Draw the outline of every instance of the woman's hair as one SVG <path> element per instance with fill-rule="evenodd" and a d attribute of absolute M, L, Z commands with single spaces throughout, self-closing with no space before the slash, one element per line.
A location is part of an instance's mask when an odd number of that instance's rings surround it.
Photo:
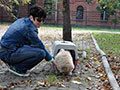
<path fill-rule="evenodd" d="M 44 18 L 45 20 L 46 16 L 46 13 L 44 9 L 38 5 L 33 5 L 30 9 L 29 17 L 31 14 L 35 20 L 35 17 Z"/>

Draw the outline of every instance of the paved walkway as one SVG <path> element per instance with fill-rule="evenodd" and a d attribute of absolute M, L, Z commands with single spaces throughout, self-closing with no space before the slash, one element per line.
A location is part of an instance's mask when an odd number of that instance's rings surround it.
<path fill-rule="evenodd" d="M 82 33 L 80 32 L 86 33 L 90 32 L 90 33 L 94 32 L 103 33 L 109 33 L 120 34 L 120 32 L 116 32 L 108 31 L 88 31 L 83 30 L 79 31 L 72 31 L 75 33 Z"/>
<path fill-rule="evenodd" d="M 107 81 L 106 76 L 101 60 L 101 56 L 97 51 L 95 48 L 95 46 L 91 38 L 90 33 L 86 32 L 80 32 L 76 31 L 74 32 L 73 33 L 73 43 L 75 43 L 78 49 L 80 60 L 75 71 L 72 76 L 65 76 L 57 74 L 55 72 L 53 68 L 50 64 L 45 61 L 42 62 L 35 67 L 32 72 L 32 75 L 29 77 L 23 78 L 25 77 L 19 77 L 14 75 L 8 71 L 8 69 L 5 64 L 1 62 L 0 65 L 0 88 L 8 88 L 12 90 L 104 90 L 109 84 L 108 79 Z M 62 38 L 62 31 L 46 30 L 42 30 L 44 29 L 40 30 L 40 34 L 39 35 L 41 39 L 46 46 L 46 47 L 49 51 L 51 50 L 50 48 L 56 39 L 57 40 L 61 40 Z M 85 58 L 81 58 L 81 53 L 84 51 L 88 52 L 87 53 L 87 57 Z M 1 35 L 5 32 L 1 30 L 0 35 Z M 107 83 L 106 86 L 103 84 Z M 101 81 L 101 78 L 105 78 L 103 79 Z"/>

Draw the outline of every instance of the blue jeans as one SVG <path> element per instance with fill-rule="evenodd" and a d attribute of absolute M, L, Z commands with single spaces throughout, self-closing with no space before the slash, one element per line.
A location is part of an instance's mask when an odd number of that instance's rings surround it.
<path fill-rule="evenodd" d="M 44 59 L 46 58 L 46 53 L 43 49 L 37 48 L 33 48 L 29 46 L 25 45 L 25 46 L 18 49 L 14 52 L 10 54 L 12 55 L 9 56 L 8 54 L 8 58 L 3 60 L 5 62 L 16 67 L 16 69 L 22 72 L 24 72 L 31 69 L 32 68 Z"/>

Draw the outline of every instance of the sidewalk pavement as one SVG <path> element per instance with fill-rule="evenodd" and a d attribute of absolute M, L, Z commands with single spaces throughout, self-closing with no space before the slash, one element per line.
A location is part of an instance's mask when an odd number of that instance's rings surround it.
<path fill-rule="evenodd" d="M 105 83 L 102 80 L 101 82 L 101 78 L 105 76 L 103 67 L 102 63 L 100 59 L 101 55 L 99 54 L 95 48 L 95 46 L 91 38 L 90 33 L 80 32 L 79 34 L 78 32 L 76 33 L 77 32 L 73 33 L 73 43 L 75 43 L 78 49 L 80 59 L 79 61 L 76 69 L 72 76 L 62 76 L 58 74 L 56 76 L 56 74 L 51 65 L 45 61 L 44 61 L 39 64 L 33 69 L 32 74 L 30 77 L 25 78 L 16 76 L 9 72 L 5 64 L 1 62 L 0 65 L 0 89 L 1 87 L 8 88 L 14 90 L 104 90 L 105 88 L 103 84 Z M 50 49 L 47 47 L 51 47 L 52 44 L 55 40 L 61 40 L 62 38 L 62 34 L 61 36 L 62 31 L 59 31 L 55 32 L 54 30 L 50 31 L 44 30 L 46 31 L 40 31 L 40 35 L 41 39 L 45 44 L 47 49 Z M 58 80 L 54 82 L 58 82 L 54 85 L 49 85 L 45 84 L 46 80 L 48 81 L 48 79 L 55 75 L 55 76 L 57 79 Z M 82 59 L 81 54 L 84 51 L 88 52 L 87 53 L 87 58 L 83 58 Z M 107 82 L 108 82 L 107 78 L 106 81 Z M 102 72 L 100 71 L 103 70 Z M 52 43 L 50 43 L 51 41 Z"/>

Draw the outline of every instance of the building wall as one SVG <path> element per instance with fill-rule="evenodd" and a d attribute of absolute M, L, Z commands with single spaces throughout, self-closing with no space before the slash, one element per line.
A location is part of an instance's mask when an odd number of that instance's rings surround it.
<path fill-rule="evenodd" d="M 83 26 L 89 25 L 92 26 L 104 26 L 113 27 L 114 25 L 114 23 L 112 21 L 113 16 L 112 15 L 106 23 L 106 21 L 102 21 L 101 18 L 101 14 L 100 12 L 96 10 L 96 6 L 98 5 L 96 2 L 96 0 L 92 0 L 92 3 L 89 4 L 85 1 L 87 0 L 70 0 L 70 8 L 71 12 L 70 13 L 71 23 L 72 25 Z M 63 23 L 63 19 L 62 15 L 63 17 L 62 11 L 63 7 L 62 2 L 63 4 L 62 0 L 58 0 L 58 3 L 59 1 L 57 8 L 58 6 L 57 15 L 57 23 L 55 20 L 55 13 L 52 14 L 51 18 L 46 20 L 46 23 L 51 24 L 51 23 L 54 24 L 61 24 Z M 0 21 L 14 21 L 14 20 L 11 16 L 11 15 L 6 12 L 3 8 L 0 8 Z M 27 17 L 28 15 L 28 5 L 20 5 L 18 15 L 19 13 L 19 18 L 22 17 Z M 84 10 L 83 15 L 83 19 L 81 20 L 77 20 L 76 17 L 77 8 L 78 6 L 82 6 Z M 36 3 L 42 6 L 43 8 L 44 6 L 44 0 L 36 0 Z M 119 24 L 115 25 L 118 26 L 120 27 L 120 21 Z M 55 11 L 54 7 L 53 10 L 52 8 L 53 12 Z"/>
<path fill-rule="evenodd" d="M 16 20 L 11 16 L 11 13 L 7 11 L 3 8 L 0 8 L 0 21 L 2 22 L 7 21 L 8 22 L 12 22 Z M 25 6 L 21 5 L 20 6 L 18 12 L 18 18 L 25 17 L 29 16 L 28 15 L 28 5 L 23 5 Z"/>
<path fill-rule="evenodd" d="M 71 14 L 71 24 L 80 25 L 90 25 L 94 26 L 92 25 L 97 26 L 114 26 L 114 22 L 113 24 L 112 19 L 113 18 L 112 15 L 106 23 L 106 21 L 102 21 L 101 18 L 101 13 L 100 12 L 96 10 L 96 8 L 98 4 L 97 5 L 96 0 L 92 0 L 92 2 L 88 4 L 86 1 L 87 0 L 70 0 L 70 4 Z M 76 20 L 76 14 L 78 5 L 79 6 L 83 6 L 84 9 L 83 20 Z M 119 24 L 116 26 L 120 26 L 120 22 Z"/>
<path fill-rule="evenodd" d="M 81 26 L 87 26 L 85 25 L 90 26 L 97 26 L 101 27 L 102 26 L 109 27 L 113 27 L 114 25 L 114 23 L 112 21 L 113 16 L 110 16 L 109 20 L 107 21 L 102 21 L 101 18 L 101 14 L 100 12 L 96 10 L 96 8 L 98 4 L 97 5 L 96 0 L 92 0 L 92 2 L 88 4 L 86 1 L 87 0 L 70 0 L 70 7 L 71 13 L 70 11 L 71 23 L 72 25 Z M 82 6 L 84 9 L 83 16 L 83 20 L 76 20 L 76 16 L 77 8 L 78 6 Z M 59 2 L 58 7 L 59 8 L 58 21 L 59 24 L 62 24 L 62 13 L 61 15 L 63 7 L 62 4 L 62 0 L 57 1 Z M 120 21 L 119 24 L 115 25 L 118 26 L 120 27 Z"/>
<path fill-rule="evenodd" d="M 18 15 L 19 13 L 19 18 L 23 17 L 27 17 L 28 15 L 28 5 L 23 5 L 25 6 L 21 5 L 20 4 Z"/>
<path fill-rule="evenodd" d="M 11 21 L 13 19 L 10 17 L 10 13 L 8 13 L 2 8 L 0 8 L 0 19 L 1 23 L 3 21 Z"/>

